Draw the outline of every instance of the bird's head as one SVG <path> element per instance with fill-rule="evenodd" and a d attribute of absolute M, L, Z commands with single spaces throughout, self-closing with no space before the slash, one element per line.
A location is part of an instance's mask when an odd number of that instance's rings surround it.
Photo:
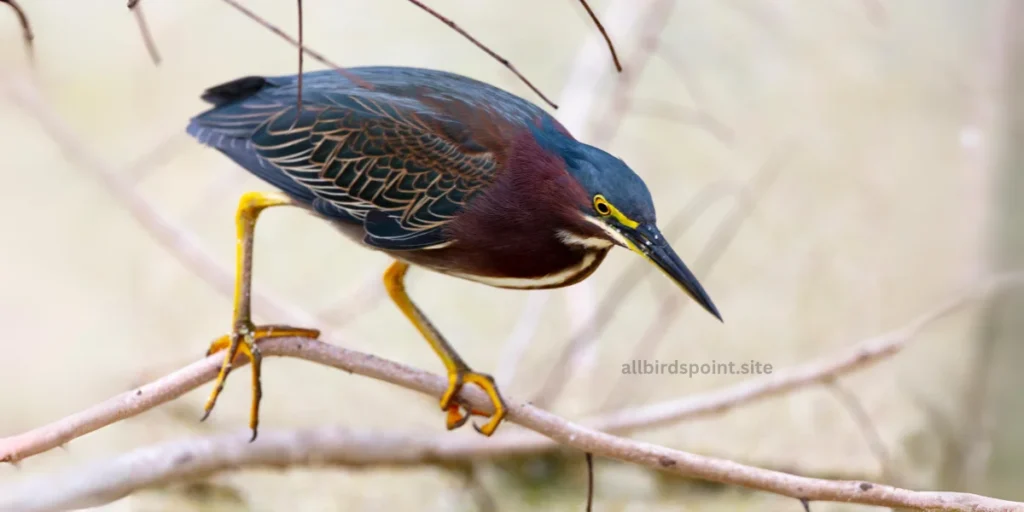
<path fill-rule="evenodd" d="M 577 142 L 561 152 L 566 162 L 568 171 L 579 183 L 588 195 L 588 203 L 580 205 L 579 214 L 584 222 L 597 226 L 607 241 L 629 249 L 655 265 L 706 310 L 721 321 L 721 316 L 710 298 L 697 279 L 673 249 L 657 227 L 655 210 L 651 194 L 643 180 L 622 160 L 598 148 Z M 567 242 L 597 245 L 577 234 L 566 232 L 564 236 Z"/>

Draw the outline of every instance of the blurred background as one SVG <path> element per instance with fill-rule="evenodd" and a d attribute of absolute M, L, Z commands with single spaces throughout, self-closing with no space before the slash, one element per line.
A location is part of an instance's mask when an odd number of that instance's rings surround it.
<path fill-rule="evenodd" d="M 769 0 L 591 0 L 620 52 L 626 72 L 617 75 L 597 30 L 576 1 L 432 0 L 428 2 L 506 58 L 561 107 L 553 113 L 581 139 L 623 157 L 651 186 L 661 222 L 724 314 L 724 325 L 686 302 L 670 282 L 625 251 L 614 251 L 591 280 L 549 293 L 498 290 L 416 270 L 409 276 L 410 291 L 474 369 L 495 374 L 507 395 L 575 418 L 717 390 L 750 377 L 735 375 L 622 375 L 621 366 L 634 359 L 703 363 L 759 361 L 778 371 L 846 350 L 867 338 L 903 326 L 989 276 L 1024 264 L 1024 154 L 1018 141 L 1024 133 L 1024 4 L 1013 0 L 834 0 L 794 3 Z M 146 0 L 141 3 L 161 60 L 155 65 L 124 2 L 40 0 L 22 2 L 36 35 L 33 65 L 26 56 L 16 16 L 0 4 L 0 323 L 0 436 L 12 435 L 63 417 L 200 358 L 211 340 L 230 328 L 234 209 L 241 192 L 269 188 L 183 132 L 189 118 L 207 107 L 198 98 L 204 88 L 245 75 L 295 73 L 296 49 L 223 2 Z M 931 322 L 901 353 L 859 372 L 720 414 L 631 433 L 632 437 L 676 448 L 810 476 L 877 480 L 918 489 L 966 490 L 1024 501 L 1024 395 L 1020 395 L 1024 298 L 1011 290 Z M 586 479 L 581 453 L 475 461 L 463 468 L 240 471 L 137 493 L 102 510 L 582 510 Z M 333 342 L 437 373 L 444 368 L 384 294 L 380 276 L 389 261 L 338 236 L 328 225 L 298 211 L 275 210 L 261 218 L 255 259 L 256 315 L 259 321 L 321 327 Z M 409 65 L 450 70 L 498 85 L 543 105 L 512 73 L 438 21 L 404 0 L 305 0 L 305 43 L 340 65 Z M 273 358 L 264 363 L 263 429 L 288 429 L 330 424 L 399 432 L 445 433 L 435 399 L 303 361 Z M 1 471 L 0 485 L 95 461 L 157 442 L 244 429 L 249 408 L 248 376 L 234 375 L 210 420 L 197 422 L 209 387 Z M 686 480 L 604 460 L 596 461 L 596 510 L 801 510 L 800 503 L 768 494 Z M 292 35 L 297 23 L 294 2 L 247 0 L 243 4 Z M 853 505 L 814 504 L 813 511 L 867 510 Z M 496 437 L 519 429 L 506 423 Z M 466 428 L 446 436 L 476 436 Z M 307 70 L 325 67 L 307 57 Z"/>

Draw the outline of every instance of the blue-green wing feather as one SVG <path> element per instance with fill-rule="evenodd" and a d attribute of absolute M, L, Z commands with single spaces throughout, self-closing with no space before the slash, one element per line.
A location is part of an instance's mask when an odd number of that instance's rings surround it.
<path fill-rule="evenodd" d="M 492 181 L 502 163 L 505 135 L 537 124 L 546 115 L 541 109 L 517 97 L 472 79 L 441 72 L 408 68 L 357 68 L 352 71 L 374 86 L 373 91 L 357 86 L 331 70 L 304 74 L 302 112 L 297 111 L 295 77 L 246 77 L 211 89 L 203 96 L 216 107 L 194 118 L 187 131 L 205 144 L 213 146 L 262 179 L 312 207 L 319 214 L 338 221 L 361 223 L 366 233 L 365 243 L 387 249 L 416 249 L 446 243 L 442 227 L 465 208 L 471 196 Z"/>

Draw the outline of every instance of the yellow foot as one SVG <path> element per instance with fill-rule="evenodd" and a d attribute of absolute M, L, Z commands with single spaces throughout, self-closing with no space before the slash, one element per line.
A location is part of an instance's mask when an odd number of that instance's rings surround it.
<path fill-rule="evenodd" d="M 486 436 L 491 436 L 507 413 L 505 403 L 497 389 L 493 379 L 490 375 L 464 370 L 449 374 L 449 386 L 440 401 L 441 409 L 447 413 L 446 422 L 449 431 L 465 424 L 470 415 L 474 415 L 486 417 L 490 416 L 490 420 L 481 427 L 473 423 L 474 428 L 480 433 Z M 487 394 L 495 411 L 492 415 L 476 410 L 470 409 L 463 415 L 460 405 L 454 402 L 454 399 L 464 384 L 476 384 Z"/>
<path fill-rule="evenodd" d="M 270 338 L 297 337 L 316 339 L 321 335 L 318 330 L 280 326 L 266 326 L 254 327 L 250 325 L 243 325 L 231 334 L 223 336 L 212 342 L 207 352 L 207 356 L 226 349 L 225 356 L 213 389 L 204 407 L 204 413 L 200 421 L 206 420 L 212 411 L 238 356 L 248 359 L 252 364 L 252 400 L 249 425 L 252 432 L 251 442 L 257 438 L 259 406 L 262 395 L 260 375 L 262 358 L 256 345 L 257 341 Z"/>

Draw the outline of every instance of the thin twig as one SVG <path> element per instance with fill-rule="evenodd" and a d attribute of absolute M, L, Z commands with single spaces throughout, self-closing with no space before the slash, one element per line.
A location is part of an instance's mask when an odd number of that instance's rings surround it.
<path fill-rule="evenodd" d="M 62 475 L 58 483 L 46 478 L 26 482 L 0 493 L 0 510 L 38 511 L 77 508 L 108 502 L 150 485 L 242 467 L 284 467 L 298 465 L 403 465 L 461 459 L 502 447 L 502 436 L 488 439 L 460 437 L 450 434 L 437 437 L 390 437 L 379 432 L 361 436 L 337 435 L 338 430 L 319 430 L 320 436 L 266 433 L 256 442 L 249 445 L 247 432 L 212 439 L 184 441 L 143 450 L 111 462 Z M 680 451 L 615 436 L 579 425 L 527 404 L 509 400 L 508 420 L 541 434 L 559 444 L 597 455 L 689 477 L 762 490 L 800 499 L 934 510 L 992 511 L 1024 511 L 1024 504 L 959 493 L 919 492 L 861 481 L 835 481 L 807 478 Z M 0 440 L 0 460 L 15 461 L 48 448 L 59 446 L 82 434 L 136 414 L 177 397 L 215 378 L 222 358 L 215 354 L 144 387 L 128 392 L 56 424 L 12 438 Z M 313 340 L 298 338 L 269 339 L 259 345 L 264 356 L 297 357 L 438 397 L 447 389 L 447 379 L 370 355 Z M 491 412 L 490 402 L 481 390 L 464 387 L 458 401 L 477 410 Z M 981 290 L 990 294 L 995 284 L 1006 284 L 1006 280 L 994 281 L 968 297 L 976 298 Z M 1013 284 L 1024 282 L 1019 274 Z"/>
<path fill-rule="evenodd" d="M 593 457 L 592 453 L 588 452 L 585 455 L 587 474 L 587 483 L 586 506 L 585 508 L 586 512 L 591 512 L 592 510 L 594 491 L 594 474 Z"/>
<path fill-rule="evenodd" d="M 154 39 L 149 28 L 141 7 L 138 0 L 129 0 L 128 5 L 129 10 L 133 13 L 140 31 L 144 44 L 155 66 L 161 64 L 161 58 Z"/>
<path fill-rule="evenodd" d="M 386 295 L 382 277 L 384 273 L 384 268 L 377 271 L 367 271 L 367 277 L 360 284 L 340 298 L 331 302 L 328 306 L 322 307 L 315 317 L 326 325 L 337 327 L 347 323 L 366 314 L 382 303 Z"/>
<path fill-rule="evenodd" d="M 303 5 L 302 0 L 297 0 L 298 28 L 298 62 L 297 85 L 297 116 L 301 114 L 302 110 L 303 78 L 304 41 L 303 30 Z"/>
<path fill-rule="evenodd" d="M 655 55 L 667 64 L 671 70 L 675 73 L 683 85 L 692 100 L 696 103 L 704 103 L 706 99 L 701 87 L 699 87 L 696 78 L 690 68 L 686 63 L 686 60 L 675 46 L 663 44 L 663 41 L 659 41 L 656 48 Z"/>
<path fill-rule="evenodd" d="M 465 471 L 464 488 L 471 496 L 476 507 L 479 512 L 496 512 L 498 509 L 496 501 L 492 495 L 485 486 L 479 474 L 479 469 L 477 464 L 469 464 Z"/>
<path fill-rule="evenodd" d="M 240 4 L 235 0 L 221 0 L 231 6 L 247 17 L 256 22 L 296 47 L 300 47 L 299 41 L 284 32 L 284 31 Z M 306 46 L 301 50 L 319 62 L 328 66 L 352 82 L 368 90 L 373 90 L 374 87 L 349 71 L 328 59 L 318 52 Z"/>
<path fill-rule="evenodd" d="M 675 0 L 659 0 L 651 3 L 649 9 L 645 11 L 642 21 L 638 46 L 628 60 L 631 64 L 631 68 L 625 72 L 620 80 L 616 81 L 614 90 L 611 95 L 609 110 L 602 123 L 595 126 L 592 138 L 595 145 L 602 146 L 610 142 L 621 125 L 620 121 L 629 110 L 632 99 L 632 93 L 649 61 L 651 56 L 657 49 L 662 31 L 666 28 L 672 11 L 675 6 Z"/>
<path fill-rule="evenodd" d="M 606 43 L 617 71 L 621 73 L 623 69 L 615 48 L 610 37 L 598 17 L 591 8 L 587 0 L 579 0 L 590 17 L 600 32 Z"/>
<path fill-rule="evenodd" d="M 711 114 L 703 110 L 691 107 L 687 107 L 663 100 L 642 99 L 638 100 L 634 99 L 630 114 L 637 116 L 641 116 L 692 125 L 702 129 L 707 132 L 724 145 L 729 146 L 735 141 L 735 135 L 733 129 L 726 125 Z"/>
<path fill-rule="evenodd" d="M 13 9 L 18 19 L 22 30 L 22 34 L 25 48 L 30 61 L 34 62 L 34 34 L 27 16 L 16 0 L 0 0 L 0 3 L 6 3 Z"/>
<path fill-rule="evenodd" d="M 180 154 L 183 148 L 188 144 L 193 144 L 194 140 L 183 131 L 176 131 L 148 150 L 136 157 L 129 163 L 122 166 L 117 174 L 124 177 L 125 181 L 134 184 L 138 184 L 150 175 L 153 171 Z"/>
<path fill-rule="evenodd" d="M 407 0 L 415 5 L 451 28 L 503 65 L 513 73 L 538 96 L 554 109 L 558 109 L 558 105 L 553 102 L 536 87 L 507 60 L 479 41 L 451 20 L 418 0 Z"/>
<path fill-rule="evenodd" d="M 837 378 L 831 378 L 825 381 L 827 387 L 831 393 L 850 415 L 856 424 L 878 461 L 881 469 L 881 480 L 893 484 L 897 483 L 896 476 L 892 468 L 890 451 L 870 415 L 855 393 L 851 391 L 841 384 Z"/>
<path fill-rule="evenodd" d="M 524 308 L 513 328 L 503 344 L 498 360 L 500 364 L 494 374 L 495 381 L 501 389 L 508 388 L 517 372 L 518 366 L 530 345 L 539 326 L 542 315 L 551 297 L 550 293 L 546 291 L 537 290 L 529 292 Z"/>

